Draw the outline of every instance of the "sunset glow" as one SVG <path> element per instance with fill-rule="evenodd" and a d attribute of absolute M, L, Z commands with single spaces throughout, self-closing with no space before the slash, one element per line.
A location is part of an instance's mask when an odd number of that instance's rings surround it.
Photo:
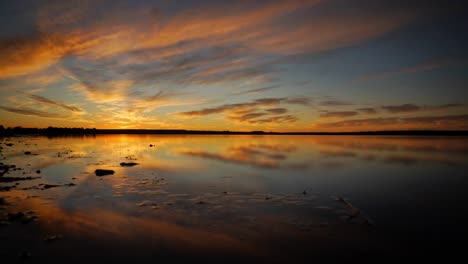
<path fill-rule="evenodd" d="M 423 129 L 468 130 L 468 57 L 465 13 L 456 1 L 380 1 L 297 0 L 289 1 L 245 1 L 234 2 L 214 1 L 78 1 L 3 1 L 0 5 L 1 20 L 0 43 L 0 124 L 6 127 L 49 127 L 122 128 L 262 131 L 354 131 Z M 237 155 L 238 150 L 232 150 L 229 155 Z M 200 153 L 184 153 L 195 157 Z"/>

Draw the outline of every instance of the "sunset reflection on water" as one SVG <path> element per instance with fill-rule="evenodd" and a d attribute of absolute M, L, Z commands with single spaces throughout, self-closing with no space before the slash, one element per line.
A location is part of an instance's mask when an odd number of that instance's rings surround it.
<path fill-rule="evenodd" d="M 15 165 L 23 170 L 9 170 L 2 178 L 34 176 L 40 178 L 13 182 L 1 181 L 1 187 L 11 186 L 0 194 L 9 204 L 3 208 L 7 212 L 32 210 L 40 218 L 36 222 L 23 226 L 13 223 L 0 231 L 13 238 L 8 244 L 7 257 L 25 248 L 39 256 L 67 256 L 72 249 L 83 254 L 118 257 L 136 255 L 149 260 L 155 256 L 226 256 L 262 260 L 270 259 L 299 261 L 305 256 L 330 252 L 337 249 L 355 252 L 364 249 L 382 250 L 389 253 L 402 237 L 393 231 L 400 232 L 411 239 L 420 232 L 431 234 L 449 221 L 456 227 L 468 210 L 456 201 L 468 201 L 464 191 L 468 183 L 464 174 L 468 165 L 468 144 L 466 138 L 413 137 L 313 136 L 179 136 L 111 135 L 107 136 L 49 138 L 43 137 L 18 137 L 1 139 L 3 163 Z M 60 241 L 44 247 L 42 238 L 51 234 L 60 234 Z M 97 169 L 113 169 L 115 174 L 99 177 L 93 172 Z M 135 166 L 121 166 L 120 162 L 136 162 Z"/>

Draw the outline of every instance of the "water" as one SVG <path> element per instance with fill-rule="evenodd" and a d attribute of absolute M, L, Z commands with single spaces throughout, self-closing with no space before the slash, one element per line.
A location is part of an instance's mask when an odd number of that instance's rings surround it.
<path fill-rule="evenodd" d="M 219 260 L 243 260 L 290 262 L 307 262 L 311 257 L 329 258 L 378 255 L 383 256 L 430 254 L 427 250 L 466 242 L 463 234 L 468 217 L 468 180 L 466 173 L 468 166 L 468 140 L 463 137 L 305 136 L 259 136 L 102 135 L 94 137 L 68 137 L 64 138 L 24 137 L 5 138 L 1 140 L 3 164 L 15 165 L 22 170 L 10 170 L 1 177 L 41 177 L 36 179 L 18 181 L 11 178 L 0 183 L 0 187 L 12 186 L 8 192 L 5 188 L 0 194 L 9 204 L 1 207 L 4 212 L 30 211 L 39 218 L 26 225 L 11 220 L 7 226 L 0 227 L 0 234 L 4 237 L 1 254 L 11 258 L 28 251 L 32 261 L 47 257 L 98 255 L 109 260 L 125 260 L 130 254 L 142 260 L 153 261 L 161 257 Z M 114 169 L 114 174 L 100 177 L 95 175 L 95 169 Z M 136 166 L 120 166 L 121 162 L 136 162 Z"/>

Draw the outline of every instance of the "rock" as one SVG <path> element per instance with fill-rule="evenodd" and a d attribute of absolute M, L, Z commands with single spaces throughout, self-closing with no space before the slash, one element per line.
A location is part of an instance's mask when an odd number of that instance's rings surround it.
<path fill-rule="evenodd" d="M 25 153 L 24 151 L 24 155 L 30 155 L 32 153 L 30 151 L 26 151 Z"/>
<path fill-rule="evenodd" d="M 42 172 L 40 170 L 36 170 L 36 173 L 39 174 Z"/>
<path fill-rule="evenodd" d="M 150 206 L 157 206 L 157 204 L 153 202 L 146 200 L 141 202 L 135 205 L 139 207 Z"/>
<path fill-rule="evenodd" d="M 14 186 L 0 186 L 0 192 L 9 191 L 13 188 L 17 187 L 13 185 Z"/>
<path fill-rule="evenodd" d="M 50 184 L 46 184 L 42 185 L 42 187 L 43 185 L 42 190 L 58 187 L 63 187 L 61 186 L 68 187 L 66 186 L 70 187 L 75 186 L 77 185 L 73 183 L 67 183 L 69 184 L 58 185 Z"/>
<path fill-rule="evenodd" d="M 44 184 L 43 187 L 43 189 L 48 189 L 61 186 L 61 185 L 48 184 Z"/>
<path fill-rule="evenodd" d="M 151 145 L 150 143 L 149 147 L 153 147 L 152 143 Z"/>
<path fill-rule="evenodd" d="M 59 235 L 51 235 L 46 237 L 43 240 L 46 242 L 51 242 L 61 238 L 63 237 Z"/>
<path fill-rule="evenodd" d="M 7 226 L 11 224 L 10 222 L 6 221 L 0 221 L 0 226 Z"/>
<path fill-rule="evenodd" d="M 38 219 L 38 217 L 34 215 L 30 215 L 32 216 L 27 216 L 23 217 L 23 219 L 21 221 L 22 224 L 27 224 Z"/>
<path fill-rule="evenodd" d="M 21 181 L 32 180 L 40 178 L 41 177 L 0 177 L 0 182 L 12 182 Z"/>
<path fill-rule="evenodd" d="M 115 173 L 116 172 L 112 170 L 100 169 L 96 169 L 95 171 L 95 175 L 98 176 L 100 176 L 111 175 Z"/>
<path fill-rule="evenodd" d="M 129 163 L 123 162 L 122 163 L 121 161 L 120 166 L 125 167 L 131 167 L 137 165 L 138 165 L 138 163 L 132 162 L 127 162 Z"/>
<path fill-rule="evenodd" d="M 318 225 L 323 228 L 324 227 L 328 227 L 329 225 L 329 223 L 327 222 L 323 222 Z"/>
<path fill-rule="evenodd" d="M 7 146 L 11 146 L 10 147 L 14 145 L 15 144 L 9 143 L 4 144 Z"/>
<path fill-rule="evenodd" d="M 25 214 L 21 212 L 16 212 L 18 213 L 7 213 L 7 216 L 6 214 L 8 221 L 10 221 L 11 222 L 20 220 L 25 217 Z"/>
<path fill-rule="evenodd" d="M 18 258 L 25 260 L 25 259 L 29 259 L 31 257 L 31 253 L 28 251 L 23 251 L 21 252 L 20 252 L 18 256 L 20 257 Z"/>

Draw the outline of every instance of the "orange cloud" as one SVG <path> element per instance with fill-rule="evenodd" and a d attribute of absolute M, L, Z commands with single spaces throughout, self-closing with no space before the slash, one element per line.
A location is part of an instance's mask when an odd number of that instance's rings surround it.
<path fill-rule="evenodd" d="M 30 98 L 38 102 L 48 104 L 53 106 L 57 106 L 70 111 L 77 112 L 82 112 L 83 110 L 77 107 L 72 105 L 68 105 L 62 102 L 53 100 L 42 96 L 36 95 L 31 95 Z"/>
<path fill-rule="evenodd" d="M 412 74 L 422 72 L 426 72 L 434 70 L 451 65 L 463 63 L 466 63 L 466 59 L 444 57 L 442 58 L 433 58 L 429 60 L 425 61 L 413 66 L 408 67 L 404 67 L 393 71 L 382 72 L 378 73 L 373 73 L 364 75 L 358 78 L 356 81 L 369 81 L 385 79 L 389 78 L 408 74 Z"/>
<path fill-rule="evenodd" d="M 376 118 L 366 119 L 357 119 L 345 120 L 336 122 L 322 123 L 315 125 L 319 129 L 323 129 L 327 130 L 331 129 L 339 131 L 353 131 L 357 130 L 364 131 L 387 130 L 396 130 L 419 129 L 431 129 L 438 130 L 442 129 L 453 130 L 464 130 L 468 129 L 468 115 L 448 115 L 444 116 L 432 116 L 410 117 L 401 118 L 395 117 Z"/>
<path fill-rule="evenodd" d="M 419 106 L 412 104 L 403 104 L 401 105 L 394 105 L 382 106 L 382 109 L 386 110 L 391 113 L 402 113 L 419 111 L 421 109 Z"/>
<path fill-rule="evenodd" d="M 1 110 L 13 113 L 26 115 L 39 117 L 50 118 L 58 118 L 62 119 L 70 117 L 70 115 L 58 114 L 60 113 L 47 112 L 39 110 L 27 108 L 25 107 L 17 108 L 2 106 L 0 106 Z"/>
<path fill-rule="evenodd" d="M 354 111 L 326 111 L 319 116 L 322 118 L 341 118 L 354 116 L 359 114 L 358 113 Z"/>
<path fill-rule="evenodd" d="M 0 78 L 10 78 L 33 73 L 46 68 L 58 62 L 68 49 L 66 44 L 60 36 L 52 35 L 48 36 L 40 35 L 35 35 L 28 37 L 19 37 L 0 41 L 0 56 L 2 59 L 0 62 Z"/>

